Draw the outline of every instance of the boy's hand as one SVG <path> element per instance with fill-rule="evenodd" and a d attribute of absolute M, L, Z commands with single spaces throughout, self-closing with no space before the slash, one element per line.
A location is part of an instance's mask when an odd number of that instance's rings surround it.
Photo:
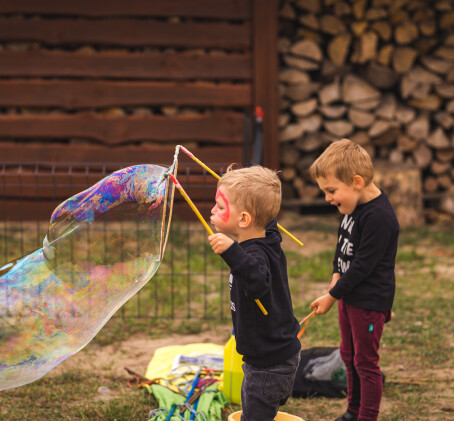
<path fill-rule="evenodd" d="M 217 234 L 210 235 L 208 238 L 211 246 L 215 254 L 221 254 L 229 248 L 234 242 L 234 241 L 225 235 L 221 233 L 215 233 Z"/>
<path fill-rule="evenodd" d="M 315 309 L 317 315 L 321 314 L 325 314 L 329 311 L 332 306 L 336 301 L 337 300 L 328 293 L 318 298 L 311 303 L 310 308 Z"/>

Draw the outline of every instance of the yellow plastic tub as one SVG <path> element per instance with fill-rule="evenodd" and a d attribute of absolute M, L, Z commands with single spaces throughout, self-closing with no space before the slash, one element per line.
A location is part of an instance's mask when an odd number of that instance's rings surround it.
<path fill-rule="evenodd" d="M 297 416 L 293 415 L 283 412 L 278 412 L 275 418 L 275 421 L 304 421 L 303 419 Z M 240 421 L 241 417 L 242 411 L 238 411 L 229 415 L 228 420 L 229 421 Z"/>

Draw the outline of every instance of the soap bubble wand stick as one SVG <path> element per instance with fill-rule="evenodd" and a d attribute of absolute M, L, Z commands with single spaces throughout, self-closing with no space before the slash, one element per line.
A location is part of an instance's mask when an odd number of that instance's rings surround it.
<path fill-rule="evenodd" d="M 196 157 L 189 151 L 184 147 L 180 145 L 179 144 L 180 149 L 188 156 L 192 159 L 198 164 L 212 175 L 219 180 L 220 176 L 217 174 Z M 278 228 L 298 244 L 303 247 L 303 243 L 295 237 L 288 231 L 279 224 L 277 224 Z"/>
<path fill-rule="evenodd" d="M 297 336 L 299 340 L 301 337 L 304 333 L 308 324 L 312 318 L 316 316 L 316 310 L 314 310 L 300 322 L 300 326 L 302 326 L 301 330 L 300 331 Z"/>
<path fill-rule="evenodd" d="M 197 208 L 187 194 L 179 182 L 176 178 L 172 173 L 166 173 L 165 177 L 166 176 L 167 176 L 171 179 L 175 186 L 180 192 L 188 204 L 196 215 L 200 221 L 204 226 L 208 233 L 212 236 L 213 232 L 207 223 L 202 216 Z"/>
<path fill-rule="evenodd" d="M 181 185 L 176 178 L 172 173 L 166 173 L 166 175 L 171 179 L 175 186 L 180 192 L 186 201 L 210 235 L 213 235 L 213 232 L 198 210 Z M 257 304 L 265 316 L 266 315 L 269 314 L 262 304 L 259 299 L 255 299 L 256 304 Z"/>

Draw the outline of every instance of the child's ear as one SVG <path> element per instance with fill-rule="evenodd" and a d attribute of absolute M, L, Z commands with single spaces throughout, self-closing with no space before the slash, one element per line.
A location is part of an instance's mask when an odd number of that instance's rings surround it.
<path fill-rule="evenodd" d="M 252 222 L 252 218 L 249 212 L 243 211 L 240 215 L 240 220 L 239 225 L 241 228 L 245 228 L 249 227 Z"/>
<path fill-rule="evenodd" d="M 364 179 L 360 176 L 359 175 L 355 175 L 353 178 L 353 185 L 355 189 L 360 190 L 364 187 L 365 183 L 364 184 Z"/>

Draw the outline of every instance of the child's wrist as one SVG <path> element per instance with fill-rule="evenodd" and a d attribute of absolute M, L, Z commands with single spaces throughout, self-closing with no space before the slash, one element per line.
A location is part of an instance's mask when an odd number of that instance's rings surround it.
<path fill-rule="evenodd" d="M 336 302 L 338 299 L 332 295 L 331 296 L 331 292 L 327 292 L 329 293 L 327 295 L 332 303 Z"/>

